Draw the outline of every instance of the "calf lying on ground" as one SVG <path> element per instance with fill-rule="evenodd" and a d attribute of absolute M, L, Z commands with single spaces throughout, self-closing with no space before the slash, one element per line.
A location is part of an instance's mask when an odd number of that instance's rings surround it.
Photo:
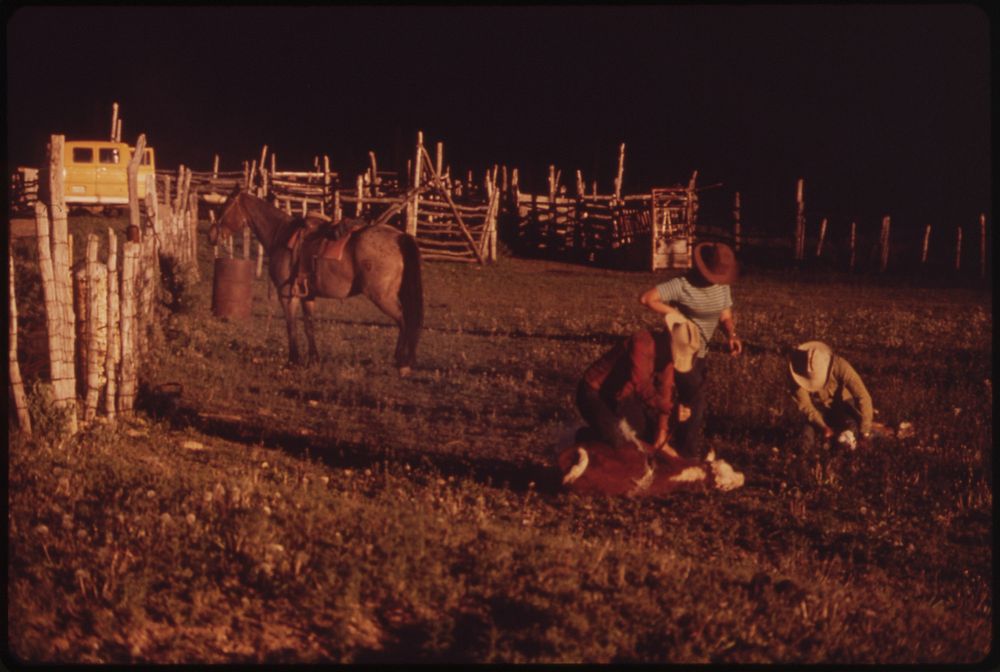
<path fill-rule="evenodd" d="M 557 463 L 563 475 L 563 486 L 570 491 L 584 495 L 626 495 L 636 497 L 657 497 L 679 490 L 703 491 L 708 489 L 729 490 L 741 487 L 744 483 L 744 474 L 735 471 L 726 461 L 715 459 L 711 453 L 705 461 L 670 456 L 663 453 L 652 454 L 652 448 L 643 444 L 645 453 L 637 447 L 615 449 L 605 443 L 597 441 L 586 441 L 575 443 L 559 452 Z"/>

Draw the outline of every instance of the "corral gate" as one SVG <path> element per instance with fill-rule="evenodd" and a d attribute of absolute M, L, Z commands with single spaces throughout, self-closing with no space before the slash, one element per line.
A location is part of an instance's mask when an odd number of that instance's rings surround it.
<path fill-rule="evenodd" d="M 652 188 L 650 207 L 652 223 L 651 250 L 651 269 L 689 269 L 692 263 L 692 248 L 694 244 L 697 197 L 694 189 L 690 187 Z"/>

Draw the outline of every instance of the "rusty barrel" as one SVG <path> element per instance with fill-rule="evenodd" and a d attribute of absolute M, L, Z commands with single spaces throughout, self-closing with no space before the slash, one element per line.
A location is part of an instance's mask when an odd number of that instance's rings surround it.
<path fill-rule="evenodd" d="M 212 312 L 214 316 L 222 318 L 247 318 L 251 317 L 251 311 L 256 263 L 252 259 L 216 258 L 214 264 L 214 274 L 212 300 Z"/>

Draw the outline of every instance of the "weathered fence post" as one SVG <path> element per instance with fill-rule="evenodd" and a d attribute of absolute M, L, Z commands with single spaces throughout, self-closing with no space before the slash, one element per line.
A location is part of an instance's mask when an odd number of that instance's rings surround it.
<path fill-rule="evenodd" d="M 733 227 L 734 237 L 734 251 L 739 252 L 741 245 L 741 204 L 740 191 L 735 192 L 733 208 L 733 217 L 734 223 Z"/>
<path fill-rule="evenodd" d="M 146 212 L 150 227 L 157 238 L 161 238 L 162 226 L 159 217 L 158 199 L 157 196 L 155 175 L 151 174 L 146 177 L 146 193 L 145 197 L 146 203 Z M 162 239 L 160 243 L 162 247 Z"/>
<path fill-rule="evenodd" d="M 117 258 L 117 238 L 113 230 L 109 226 L 108 231 L 107 288 L 107 350 L 105 366 L 105 371 L 107 382 L 105 404 L 105 410 L 107 417 L 111 419 L 115 417 L 118 373 L 117 369 L 121 353 L 121 340 L 118 326 L 120 322 L 119 297 L 119 280 Z"/>
<path fill-rule="evenodd" d="M 54 332 L 59 343 L 54 354 L 60 359 L 60 364 L 52 372 L 54 402 L 69 409 L 68 427 L 73 434 L 77 431 L 76 381 L 73 358 L 75 350 L 74 324 L 75 320 L 72 301 L 71 252 L 69 241 L 67 210 L 65 200 L 63 170 L 63 154 L 65 138 L 61 135 L 52 135 L 49 147 L 49 185 L 50 204 L 44 219 L 46 231 L 45 242 L 51 244 L 50 254 L 55 303 L 54 316 L 59 325 L 50 324 L 50 329 L 55 326 Z M 39 238 L 39 248 L 42 242 Z"/>
<path fill-rule="evenodd" d="M 121 358 L 118 413 L 127 415 L 133 410 L 137 386 L 137 363 L 136 359 L 137 343 L 137 279 L 141 247 L 139 243 L 127 240 L 123 246 L 123 256 L 120 298 L 122 354 Z"/>
<path fill-rule="evenodd" d="M 15 272 L 13 254 L 9 251 L 8 258 L 9 276 L 9 372 L 11 393 L 16 411 L 19 427 L 24 434 L 30 436 L 32 432 L 30 416 L 28 410 L 27 401 L 17 355 L 17 314 L 15 284 Z"/>
<path fill-rule="evenodd" d="M 85 269 L 87 294 L 86 301 L 87 305 L 86 344 L 86 393 L 84 407 L 84 421 L 89 422 L 96 418 L 100 392 L 106 378 L 104 366 L 106 362 L 108 345 L 107 300 L 108 275 L 106 266 L 98 262 L 98 235 L 89 233 L 87 240 L 86 264 Z"/>
<path fill-rule="evenodd" d="M 795 235 L 795 240 L 794 257 L 796 261 L 804 260 L 805 227 L 804 184 L 804 179 L 800 178 L 797 183 L 796 198 L 797 209 Z"/>
<path fill-rule="evenodd" d="M 822 250 L 826 233 L 828 223 L 828 219 L 824 217 L 821 221 L 819 237 L 817 246 L 816 251 L 816 257 L 820 258 L 822 254 Z"/>
<path fill-rule="evenodd" d="M 112 141 L 115 141 L 119 110 L 119 105 L 117 102 L 113 102 L 112 107 L 112 115 L 111 122 L 109 139 Z"/>
<path fill-rule="evenodd" d="M 363 177 L 360 173 L 356 179 L 356 190 L 355 217 L 361 217 L 363 212 L 364 196 L 364 181 Z"/>
<path fill-rule="evenodd" d="M 331 187 L 332 178 L 330 168 L 329 155 L 323 155 L 323 193 L 321 211 L 325 215 L 330 205 L 329 200 L 329 194 Z M 335 210 L 334 211 L 334 222 L 339 221 L 336 217 Z"/>
<path fill-rule="evenodd" d="M 140 134 L 137 139 L 135 147 L 127 166 L 127 182 L 129 206 L 129 226 L 140 230 L 141 236 L 140 208 L 138 194 L 138 172 L 144 150 L 145 150 L 146 140 L 145 134 Z"/>
<path fill-rule="evenodd" d="M 884 216 L 882 222 L 880 240 L 880 250 L 881 254 L 880 259 L 880 272 L 886 272 L 889 254 L 890 230 L 890 216 Z"/>
<path fill-rule="evenodd" d="M 45 305 L 51 382 L 52 386 L 53 402 L 56 406 L 68 409 L 66 427 L 72 434 L 77 431 L 75 378 L 72 337 L 63 334 L 66 329 L 72 330 L 74 326 L 65 322 L 65 308 L 60 304 L 51 246 L 50 221 L 47 208 L 42 201 L 36 201 L 36 231 L 38 246 L 38 262 L 41 278 Z M 68 344 L 70 349 L 68 353 L 63 350 Z"/>
<path fill-rule="evenodd" d="M 197 193 L 190 193 L 189 198 L 190 226 L 190 271 L 194 280 L 199 282 L 201 279 L 197 252 L 198 242 L 197 230 L 198 218 L 198 198 Z M 259 250 L 260 256 L 262 256 L 262 250 Z"/>
<path fill-rule="evenodd" d="M 931 232 L 931 225 L 928 224 L 925 228 L 922 245 L 921 258 L 921 264 L 925 264 L 928 256 L 929 239 Z"/>
<path fill-rule="evenodd" d="M 856 260 L 856 222 L 852 221 L 850 232 L 850 252 L 849 269 L 853 272 Z"/>
<path fill-rule="evenodd" d="M 417 190 L 421 185 L 421 177 L 422 167 L 421 154 L 423 150 L 423 132 L 418 130 L 415 156 L 412 167 L 413 173 L 413 183 L 411 189 Z M 413 236 L 417 236 L 417 217 L 419 205 L 419 194 L 415 191 L 410 201 L 407 205 L 406 228 L 406 233 Z"/>
<path fill-rule="evenodd" d="M 259 183 L 260 181 L 259 188 L 263 190 L 264 194 L 259 191 L 256 194 L 260 197 L 266 196 L 267 182 L 266 160 L 268 151 L 268 147 L 265 143 L 262 148 L 259 162 L 255 165 L 258 167 Z"/>
<path fill-rule="evenodd" d="M 619 201 L 621 198 L 623 179 L 625 152 L 626 144 L 621 142 L 619 149 L 618 163 L 616 177 L 614 183 L 614 191 L 615 201 Z"/>

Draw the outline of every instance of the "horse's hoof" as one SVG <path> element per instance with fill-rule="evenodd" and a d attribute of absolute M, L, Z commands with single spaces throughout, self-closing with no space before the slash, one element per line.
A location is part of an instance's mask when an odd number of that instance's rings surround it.
<path fill-rule="evenodd" d="M 403 366 L 398 369 L 400 377 L 406 377 L 410 374 L 411 370 L 412 369 L 408 366 Z"/>

